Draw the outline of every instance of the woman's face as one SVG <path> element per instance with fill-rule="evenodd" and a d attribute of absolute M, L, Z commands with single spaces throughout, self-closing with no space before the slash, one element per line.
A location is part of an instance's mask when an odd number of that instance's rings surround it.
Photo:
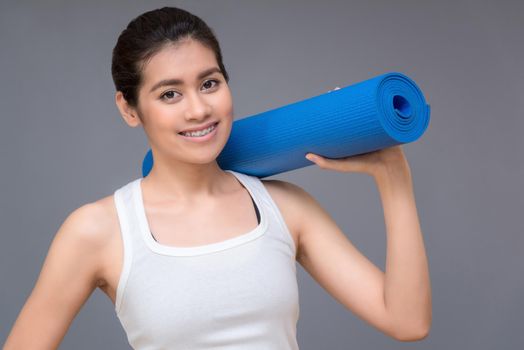
<path fill-rule="evenodd" d="M 229 137 L 233 120 L 233 108 L 231 92 L 223 75 L 220 71 L 213 51 L 194 40 L 187 40 L 175 45 L 168 45 L 152 57 L 146 64 L 142 72 L 142 84 L 138 93 L 138 109 L 143 121 L 143 126 L 151 144 L 155 157 L 165 158 L 171 161 L 175 160 L 188 163 L 206 164 L 214 161 L 222 150 Z M 180 132 L 197 129 L 201 131 L 214 123 L 218 123 L 209 134 L 203 136 L 193 135 L 183 136 Z"/>

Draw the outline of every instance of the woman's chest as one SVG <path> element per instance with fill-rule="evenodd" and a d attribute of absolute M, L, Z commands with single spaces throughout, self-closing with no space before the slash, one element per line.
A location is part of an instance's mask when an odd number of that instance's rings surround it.
<path fill-rule="evenodd" d="M 144 210 L 150 232 L 142 232 L 142 234 L 148 234 L 160 244 L 166 246 L 183 247 L 200 246 L 228 240 L 255 230 L 259 224 L 254 203 L 246 192 L 244 196 L 240 195 L 217 203 L 210 203 L 199 208 L 195 207 L 187 207 L 183 210 L 179 208 L 162 206 L 146 205 Z M 105 254 L 102 282 L 100 288 L 115 305 L 117 287 L 122 271 L 124 254 L 118 217 L 114 216 L 114 224 L 111 228 L 113 239 L 108 244 L 107 254 Z M 288 227 L 296 247 L 298 247 L 298 234 L 293 225 L 292 218 L 287 217 L 287 213 L 285 199 L 275 194 L 275 204 L 277 204 Z M 258 208 L 259 215 L 269 215 L 263 208 Z"/>
<path fill-rule="evenodd" d="M 234 196 L 218 201 L 208 201 L 199 205 L 186 205 L 173 207 L 167 206 L 150 206 L 145 211 L 149 234 L 159 243 L 166 246 L 187 247 L 205 245 L 223 241 L 244 234 L 253 230 L 258 226 L 258 222 L 255 207 L 249 196 Z"/>

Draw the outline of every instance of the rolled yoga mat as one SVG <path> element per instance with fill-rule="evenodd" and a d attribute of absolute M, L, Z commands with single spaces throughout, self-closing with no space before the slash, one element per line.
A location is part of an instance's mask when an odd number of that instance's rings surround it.
<path fill-rule="evenodd" d="M 430 107 L 426 102 L 423 94 L 414 81 L 405 75 L 397 72 L 391 72 L 345 87 L 271 110 L 234 121 L 229 139 L 216 161 L 223 170 L 229 169 L 261 178 L 315 164 L 304 156 L 309 152 L 330 158 L 340 158 L 369 152 L 417 140 L 424 132 L 429 124 L 430 114 Z M 143 177 L 147 176 L 153 165 L 152 153 L 150 149 L 144 159 L 142 167 Z"/>

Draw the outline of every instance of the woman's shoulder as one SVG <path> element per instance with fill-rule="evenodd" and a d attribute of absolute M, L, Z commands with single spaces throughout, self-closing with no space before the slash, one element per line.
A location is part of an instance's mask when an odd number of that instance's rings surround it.
<path fill-rule="evenodd" d="M 265 179 L 261 181 L 264 186 L 281 213 L 287 226 L 293 237 L 297 251 L 297 257 L 301 255 L 300 238 L 301 227 L 304 223 L 304 218 L 307 217 L 308 203 L 310 203 L 313 198 L 308 192 L 298 185 L 287 181 L 276 179 Z"/>
<path fill-rule="evenodd" d="M 91 202 L 84 204 L 70 212 L 63 224 L 68 226 L 70 234 L 78 239 L 83 241 L 87 244 L 100 248 L 105 247 L 110 240 L 114 237 L 114 233 L 118 228 L 118 218 L 114 201 L 114 194 L 112 194 Z"/>
<path fill-rule="evenodd" d="M 83 278 L 85 283 L 99 285 L 103 284 L 103 277 L 107 264 L 107 258 L 114 249 L 118 236 L 118 220 L 115 208 L 113 204 L 113 194 L 95 201 L 84 204 L 71 211 L 60 226 L 53 238 L 49 250 L 47 260 L 52 261 L 52 266 L 63 266 L 62 270 L 52 270 L 53 274 L 61 274 L 70 273 L 71 268 L 82 266 L 82 271 L 78 271 L 78 278 Z"/>
<path fill-rule="evenodd" d="M 302 187 L 296 184 L 287 181 L 276 179 L 266 179 L 261 181 L 265 188 L 281 210 L 287 210 L 291 216 L 291 219 L 296 219 L 300 222 L 304 214 L 311 210 L 313 206 L 318 205 L 317 200 L 307 191 Z"/>
<path fill-rule="evenodd" d="M 304 199 L 311 196 L 305 189 L 298 185 L 291 182 L 286 181 L 278 179 L 263 179 L 261 181 L 264 186 L 271 196 L 286 205 L 292 205 L 297 206 Z"/>

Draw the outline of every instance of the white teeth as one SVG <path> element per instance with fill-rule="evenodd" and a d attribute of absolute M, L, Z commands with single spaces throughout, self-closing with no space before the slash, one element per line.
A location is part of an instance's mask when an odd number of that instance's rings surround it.
<path fill-rule="evenodd" d="M 216 123 L 208 128 L 201 131 L 191 132 L 185 132 L 181 133 L 185 136 L 194 137 L 200 137 L 206 135 L 212 131 L 213 131 L 216 125 Z"/>

